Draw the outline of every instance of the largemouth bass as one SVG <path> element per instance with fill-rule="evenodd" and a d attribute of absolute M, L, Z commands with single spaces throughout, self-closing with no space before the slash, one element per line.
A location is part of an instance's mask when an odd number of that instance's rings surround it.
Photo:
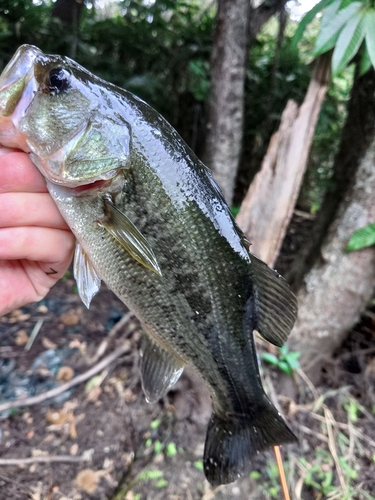
<path fill-rule="evenodd" d="M 17 147 L 28 153 L 45 178 L 49 192 L 77 239 L 74 270 L 80 295 L 87 307 L 103 281 L 138 317 L 144 329 L 141 362 L 141 381 L 147 400 L 153 402 L 162 397 L 178 379 L 187 363 L 194 366 L 209 386 L 214 408 L 208 427 L 204 453 L 204 473 L 212 485 L 231 482 L 249 470 L 249 459 L 256 453 L 270 446 L 292 441 L 296 438 L 266 395 L 261 384 L 253 336 L 254 329 L 272 344 L 282 346 L 295 322 L 297 307 L 295 298 L 284 279 L 249 252 L 249 244 L 237 226 L 211 174 L 168 123 L 154 110 L 136 96 L 98 78 L 68 58 L 45 54 L 35 46 L 21 46 L 0 77 L 0 141 L 4 146 Z"/>

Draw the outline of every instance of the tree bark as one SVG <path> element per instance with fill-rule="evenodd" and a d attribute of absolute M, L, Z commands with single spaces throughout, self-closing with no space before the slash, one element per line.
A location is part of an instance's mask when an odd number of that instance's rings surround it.
<path fill-rule="evenodd" d="M 279 12 L 283 10 L 288 0 L 269 0 L 265 1 L 255 9 L 250 9 L 249 20 L 249 43 L 251 44 L 255 39 L 264 24 L 274 15 Z"/>
<path fill-rule="evenodd" d="M 299 109 L 294 101 L 289 101 L 284 111 L 279 129 L 271 139 L 269 148 L 263 161 L 261 169 L 251 185 L 241 206 L 237 221 L 247 238 L 252 244 L 252 251 L 269 265 L 273 266 L 278 254 L 294 209 L 307 163 L 308 156 L 320 110 L 328 88 L 330 77 L 330 56 L 323 55 L 316 62 L 313 74 L 304 101 Z"/>
<path fill-rule="evenodd" d="M 345 252 L 346 245 L 354 231 L 375 221 L 375 133 L 370 144 L 359 160 L 359 164 L 353 185 L 346 194 L 322 247 L 320 260 L 305 277 L 303 289 L 298 293 L 299 310 L 297 322 L 289 341 L 290 348 L 301 352 L 301 364 L 303 369 L 316 380 L 319 375 L 319 360 L 330 355 L 336 347 L 340 345 L 348 331 L 356 322 L 373 294 L 375 281 L 375 246 L 350 253 Z"/>
<path fill-rule="evenodd" d="M 70 28 L 71 34 L 71 40 L 70 47 L 69 56 L 74 59 L 76 58 L 78 42 L 79 28 L 79 24 L 81 15 L 85 0 L 57 0 L 52 10 L 52 17 L 58 18 Z"/>
<path fill-rule="evenodd" d="M 211 56 L 211 84 L 208 115 L 207 133 L 205 150 L 202 156 L 205 163 L 213 170 L 213 174 L 221 187 L 228 204 L 232 203 L 235 181 L 241 154 L 243 133 L 244 95 L 244 88 L 246 59 L 249 43 L 253 42 L 264 23 L 274 14 L 284 8 L 287 0 L 267 0 L 255 9 L 251 9 L 249 0 L 218 0 L 218 10 Z"/>
<path fill-rule="evenodd" d="M 209 118 L 207 129 L 206 149 L 204 155 L 204 160 L 207 165 L 212 168 L 214 176 L 222 188 L 226 200 L 231 204 L 238 163 L 240 158 L 242 138 L 245 65 L 247 49 L 247 29 L 248 13 L 250 4 L 248 0 L 219 0 L 215 31 L 211 57 L 211 84 L 209 104 Z"/>
<path fill-rule="evenodd" d="M 348 116 L 344 127 L 339 149 L 335 159 L 331 187 L 327 192 L 324 198 L 312 231 L 311 237 L 299 254 L 288 271 L 284 276 L 295 291 L 303 285 L 303 278 L 310 270 L 320 255 L 320 248 L 330 225 L 347 190 L 352 183 L 360 160 L 363 156 L 375 134 L 375 71 L 371 69 L 361 77 L 357 74 L 354 81 L 348 106 Z"/>

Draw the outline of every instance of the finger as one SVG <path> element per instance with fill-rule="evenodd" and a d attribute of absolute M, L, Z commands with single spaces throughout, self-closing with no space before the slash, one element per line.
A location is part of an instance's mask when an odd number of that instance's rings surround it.
<path fill-rule="evenodd" d="M 45 275 L 41 270 L 38 263 L 29 261 L 4 261 L 0 260 L 0 316 L 26 304 L 40 300 L 45 296 L 56 281 L 52 281 L 49 276 Z"/>
<path fill-rule="evenodd" d="M 14 152 L 20 152 L 20 150 L 10 148 L 2 146 L 0 146 L 0 156 Z"/>
<path fill-rule="evenodd" d="M 70 231 L 40 227 L 14 227 L 0 229 L 0 259 L 9 260 L 18 260 L 23 259 L 40 262 L 44 264 L 46 273 L 55 271 L 59 276 L 66 264 L 71 258 L 74 246 L 74 237 Z"/>
<path fill-rule="evenodd" d="M 27 155 L 21 152 L 11 152 L 0 157 L 0 192 L 47 192 L 46 184 L 43 177 Z"/>
<path fill-rule="evenodd" d="M 0 194 L 0 228 L 30 226 L 40 226 L 68 230 L 68 227 L 58 210 L 56 205 L 48 193 L 16 193 L 4 193 Z"/>

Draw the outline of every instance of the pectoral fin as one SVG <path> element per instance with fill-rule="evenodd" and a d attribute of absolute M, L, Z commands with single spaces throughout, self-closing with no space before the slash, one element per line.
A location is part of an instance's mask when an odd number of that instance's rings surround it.
<path fill-rule="evenodd" d="M 157 401 L 166 394 L 173 384 L 175 384 L 183 372 L 184 367 L 184 363 L 175 356 L 160 346 L 150 338 L 148 334 L 144 334 L 142 342 L 140 367 L 141 373 L 142 387 L 147 401 L 151 403 Z"/>
<path fill-rule="evenodd" d="M 75 250 L 73 272 L 77 285 L 79 296 L 88 309 L 89 308 L 91 301 L 94 296 L 100 289 L 101 281 L 90 261 L 87 255 L 84 251 L 79 242 L 77 242 Z"/>
<path fill-rule="evenodd" d="M 266 340 L 277 346 L 282 346 L 285 342 L 289 334 L 292 329 L 297 316 L 297 300 L 284 278 L 262 261 L 252 254 L 250 254 L 254 280 L 256 284 L 254 296 L 249 299 L 254 304 L 247 304 L 246 309 L 252 313 L 253 328 L 257 330 Z"/>
<path fill-rule="evenodd" d="M 120 211 L 109 197 L 103 198 L 106 215 L 104 219 L 100 220 L 100 224 L 115 238 L 136 261 L 157 274 L 161 275 L 161 271 L 153 251 L 147 240 L 125 214 Z"/>

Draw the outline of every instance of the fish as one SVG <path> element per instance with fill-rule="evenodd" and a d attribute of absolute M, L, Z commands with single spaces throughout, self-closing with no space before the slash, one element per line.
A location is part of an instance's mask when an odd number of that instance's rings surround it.
<path fill-rule="evenodd" d="M 249 472 L 253 455 L 272 446 L 295 441 L 296 437 L 267 396 L 262 386 L 254 340 L 255 331 L 272 344 L 282 347 L 290 332 L 297 316 L 297 302 L 286 281 L 251 252 L 249 243 L 237 225 L 210 170 L 202 163 L 173 128 L 159 113 L 138 97 L 94 75 L 67 57 L 45 54 L 36 46 L 22 45 L 0 75 L 0 144 L 26 151 L 45 179 L 48 191 L 77 240 L 74 262 L 74 274 L 80 296 L 88 308 L 103 281 L 139 319 L 143 330 L 140 361 L 141 382 L 147 401 L 154 402 L 165 396 L 181 375 L 186 365 L 192 365 L 209 387 L 213 408 L 206 435 L 203 462 L 205 476 L 212 485 L 229 483 Z"/>

